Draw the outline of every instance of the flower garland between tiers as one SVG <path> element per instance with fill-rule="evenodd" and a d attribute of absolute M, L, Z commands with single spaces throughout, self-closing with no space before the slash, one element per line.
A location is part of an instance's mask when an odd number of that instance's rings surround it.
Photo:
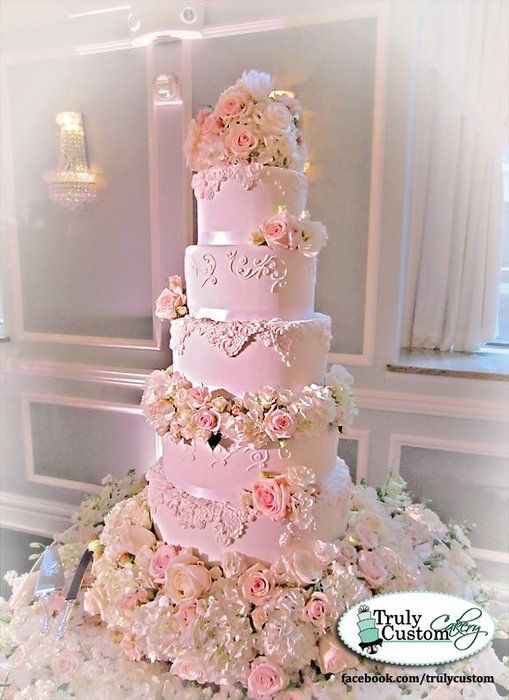
<path fill-rule="evenodd" d="M 352 377 L 341 365 L 334 365 L 325 376 L 325 386 L 311 385 L 298 392 L 277 389 L 267 386 L 256 392 L 245 393 L 237 398 L 225 390 L 211 390 L 203 386 L 196 387 L 171 367 L 165 371 L 155 370 L 147 380 L 142 400 L 142 408 L 146 418 L 160 435 L 168 434 L 174 442 L 196 440 L 209 443 L 213 448 L 223 437 L 238 442 L 244 442 L 256 447 L 263 447 L 278 442 L 283 445 L 287 439 L 310 434 L 320 427 L 335 425 L 341 429 L 350 425 L 357 412 L 351 392 Z"/>

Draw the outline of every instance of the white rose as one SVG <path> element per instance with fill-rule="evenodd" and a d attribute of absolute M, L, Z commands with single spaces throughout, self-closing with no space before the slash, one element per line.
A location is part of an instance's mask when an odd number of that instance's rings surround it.
<path fill-rule="evenodd" d="M 322 565 L 319 560 L 310 547 L 303 544 L 294 546 L 286 553 L 284 557 L 291 575 L 296 579 L 299 584 L 306 585 L 313 583 L 319 580 L 322 573 Z"/>
<path fill-rule="evenodd" d="M 319 222 L 307 221 L 303 221 L 301 230 L 297 245 L 298 249 L 304 254 L 308 256 L 316 256 L 327 242 L 328 236 L 325 226 Z"/>
<path fill-rule="evenodd" d="M 265 107 L 255 113 L 255 119 L 263 133 L 278 136 L 289 128 L 293 122 L 292 116 L 286 106 L 280 103 L 270 101 Z"/>
<path fill-rule="evenodd" d="M 174 603 L 190 601 L 194 600 L 200 597 L 210 589 L 211 583 L 211 578 L 210 573 L 204 565 L 200 564 L 190 564 L 178 561 L 178 556 L 166 571 L 166 582 L 163 590 Z"/>
<path fill-rule="evenodd" d="M 255 101 L 265 100 L 274 87 L 274 82 L 270 75 L 266 73 L 253 70 L 244 72 L 239 82 L 244 86 L 251 95 Z"/>

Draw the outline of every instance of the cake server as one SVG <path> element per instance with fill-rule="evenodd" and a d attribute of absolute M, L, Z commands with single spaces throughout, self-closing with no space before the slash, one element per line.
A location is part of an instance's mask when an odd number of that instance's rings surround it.
<path fill-rule="evenodd" d="M 55 592 L 63 589 L 65 584 L 65 577 L 57 546 L 53 544 L 47 547 L 44 552 L 40 565 L 38 581 L 34 592 L 36 597 L 41 597 L 44 605 L 44 612 L 41 627 L 41 634 L 47 634 L 49 630 L 50 620 L 50 608 L 49 606 L 51 595 Z"/>
<path fill-rule="evenodd" d="M 83 554 L 81 558 L 70 585 L 66 598 L 65 608 L 57 630 L 56 635 L 59 639 L 64 636 L 66 631 L 71 612 L 78 595 L 84 575 L 93 555 L 91 551 L 87 549 Z"/>

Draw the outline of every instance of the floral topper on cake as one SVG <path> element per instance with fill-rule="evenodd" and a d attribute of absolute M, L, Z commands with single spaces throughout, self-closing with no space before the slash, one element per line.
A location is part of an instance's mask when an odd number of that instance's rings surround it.
<path fill-rule="evenodd" d="M 306 153 L 299 125 L 300 105 L 293 97 L 284 93 L 273 94 L 274 82 L 270 75 L 251 69 L 221 94 L 215 108 L 203 108 L 189 126 L 184 151 L 188 167 L 195 172 L 216 166 L 255 163 L 303 171 Z"/>

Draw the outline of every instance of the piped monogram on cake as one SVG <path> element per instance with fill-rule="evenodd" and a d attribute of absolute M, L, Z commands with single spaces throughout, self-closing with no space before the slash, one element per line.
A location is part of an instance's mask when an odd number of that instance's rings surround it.
<path fill-rule="evenodd" d="M 229 270 L 236 276 L 245 279 L 262 279 L 262 277 L 268 277 L 273 283 L 271 286 L 271 292 L 274 293 L 286 286 L 286 279 L 288 270 L 284 262 L 274 256 L 267 254 L 263 258 L 255 257 L 250 264 L 248 256 L 240 253 L 236 250 L 227 252 L 227 257 L 229 260 Z"/>

